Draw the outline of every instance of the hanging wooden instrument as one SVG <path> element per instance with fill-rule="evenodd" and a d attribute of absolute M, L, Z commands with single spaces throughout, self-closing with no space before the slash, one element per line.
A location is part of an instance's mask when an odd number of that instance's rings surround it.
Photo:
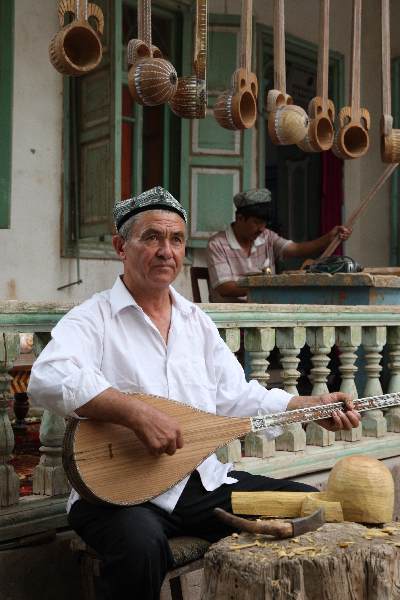
<path fill-rule="evenodd" d="M 317 83 L 317 95 L 310 101 L 308 109 L 309 123 L 307 134 L 303 140 L 298 145 L 304 152 L 320 152 L 328 150 L 332 147 L 334 136 L 334 130 L 333 125 L 335 117 L 335 108 L 333 103 L 328 97 L 329 65 L 329 16 L 330 0 L 320 0 L 320 38 L 318 58 Z"/>
<path fill-rule="evenodd" d="M 275 89 L 270 90 L 267 95 L 268 131 L 272 142 L 277 145 L 285 145 L 296 144 L 302 141 L 307 133 L 309 120 L 307 115 L 303 108 L 294 105 L 292 97 L 286 93 L 285 41 L 284 6 L 284 0 L 274 0 L 274 85 Z"/>
<path fill-rule="evenodd" d="M 398 166 L 398 162 L 388 166 L 360 204 L 352 213 L 346 222 L 344 227 L 352 228 L 357 219 L 360 217 L 367 207 L 369 203 L 386 182 Z M 319 258 L 324 258 L 332 255 L 341 242 L 340 238 L 336 237 L 329 245 L 321 255 Z"/>
<path fill-rule="evenodd" d="M 63 466 L 74 489 L 87 500 L 123 505 L 133 505 L 147 501 L 165 492 L 187 476 L 218 448 L 250 432 L 257 432 L 276 426 L 283 426 L 293 423 L 303 423 L 328 418 L 336 411 L 345 409 L 344 403 L 340 402 L 261 416 L 240 418 L 219 416 L 196 409 L 181 403 L 150 395 L 140 395 L 140 400 L 178 420 L 185 445 L 172 456 L 165 454 L 155 456 L 151 454 L 131 429 L 122 426 L 91 420 L 69 419 L 64 439 L 63 454 Z M 386 408 L 400 405 L 400 392 L 353 400 L 355 410 L 361 411 Z"/>
<path fill-rule="evenodd" d="M 194 57 L 193 61 L 194 75 L 179 78 L 176 92 L 169 104 L 173 112 L 179 117 L 193 119 L 205 118 L 207 105 L 206 69 L 207 55 L 207 0 L 197 0 L 196 9 L 196 27 Z"/>
<path fill-rule="evenodd" d="M 155 106 L 168 102 L 176 92 L 178 80 L 176 70 L 170 62 L 162 58 L 162 54 L 158 48 L 152 45 L 151 0 L 138 0 L 138 39 L 133 39 L 128 42 L 127 57 L 129 67 L 128 74 L 128 88 L 135 101 L 142 105 Z"/>
<path fill-rule="evenodd" d="M 367 109 L 360 107 L 360 64 L 361 50 L 362 0 L 353 0 L 353 26 L 352 49 L 351 90 L 351 106 L 343 107 L 338 114 L 338 125 L 332 149 L 334 153 L 338 158 L 345 159 L 351 159 L 358 158 L 366 154 L 369 148 L 369 143 L 370 115 Z"/>
<path fill-rule="evenodd" d="M 257 107 L 258 85 L 257 77 L 251 70 L 252 44 L 252 0 L 242 0 L 240 55 L 240 67 L 232 74 L 232 88 L 224 92 L 218 97 L 214 106 L 214 115 L 216 120 L 223 128 L 233 130 L 239 130 L 251 128 L 255 123 L 257 116 Z"/>
<path fill-rule="evenodd" d="M 86 0 L 60 0 L 58 7 L 58 16 L 62 29 L 54 35 L 49 44 L 49 59 L 56 70 L 63 74 L 77 76 L 86 74 L 98 66 L 102 58 L 102 46 L 99 35 L 103 33 L 104 27 L 104 17 L 101 9 L 95 4 Z M 75 19 L 69 24 L 64 26 L 65 15 L 71 13 Z M 96 25 L 96 31 L 89 22 L 90 17 Z"/>
<path fill-rule="evenodd" d="M 381 6 L 382 28 L 382 111 L 383 111 L 381 123 L 381 154 L 383 162 L 394 163 L 400 162 L 400 129 L 393 129 L 393 122 L 391 100 L 391 59 L 390 46 L 390 4 L 389 0 L 382 0 Z"/>

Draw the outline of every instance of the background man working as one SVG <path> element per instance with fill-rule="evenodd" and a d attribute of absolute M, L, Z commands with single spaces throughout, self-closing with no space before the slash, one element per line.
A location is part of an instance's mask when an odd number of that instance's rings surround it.
<path fill-rule="evenodd" d="M 269 189 L 256 189 L 234 195 L 234 202 L 236 209 L 235 221 L 224 231 L 218 232 L 210 238 L 207 251 L 207 259 L 211 289 L 211 300 L 217 302 L 226 302 L 245 301 L 247 292 L 245 288 L 239 286 L 236 280 L 249 273 L 261 273 L 263 269 L 269 269 L 271 273 L 275 273 L 275 260 L 293 257 L 311 257 L 321 253 L 338 234 L 341 240 L 347 240 L 352 231 L 342 226 L 337 226 L 321 237 L 310 241 L 300 242 L 294 242 L 281 237 L 266 227 L 268 216 L 268 205 L 271 199 L 271 195 Z"/>
<path fill-rule="evenodd" d="M 341 400 L 347 401 L 350 409 L 320 423 L 331 430 L 349 429 L 359 424 L 359 414 L 353 411 L 347 395 L 340 393 L 311 397 L 294 397 L 281 390 L 267 390 L 255 381 L 247 382 L 241 367 L 221 338 L 213 322 L 194 304 L 181 297 L 170 285 L 179 273 L 185 254 L 186 214 L 182 207 L 165 189 L 155 188 L 136 197 L 116 204 L 114 215 L 118 233 L 113 239 L 113 245 L 123 264 L 123 277 L 118 277 L 112 289 L 97 294 L 68 313 L 53 330 L 52 339 L 33 366 L 29 388 L 32 401 L 62 415 L 76 414 L 81 417 L 121 424 L 131 429 L 151 453 L 172 455 L 185 444 L 178 422 L 138 398 L 138 393 L 153 394 L 170 398 L 212 413 L 241 416 L 272 412 Z M 198 466 L 192 475 L 150 502 L 129 507 L 96 505 L 79 498 L 73 491 L 68 506 L 70 524 L 103 559 L 102 577 L 112 600 L 159 600 L 160 588 L 172 561 L 168 538 L 178 535 L 193 535 L 213 541 L 233 532 L 213 516 L 213 507 L 219 506 L 231 512 L 231 490 L 302 490 L 311 488 L 303 484 L 232 471 L 232 465 L 221 464 L 213 454 Z M 276 436 L 280 431 L 271 431 L 269 435 Z"/>

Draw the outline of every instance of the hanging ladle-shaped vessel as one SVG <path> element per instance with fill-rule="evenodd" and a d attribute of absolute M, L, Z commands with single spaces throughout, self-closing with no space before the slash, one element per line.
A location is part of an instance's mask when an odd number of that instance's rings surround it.
<path fill-rule="evenodd" d="M 240 130 L 250 128 L 254 125 L 257 117 L 257 107 L 258 85 L 257 77 L 251 70 L 252 26 L 252 0 L 242 0 L 241 32 L 240 55 L 240 67 L 236 69 L 232 76 L 232 88 L 224 92 L 218 97 L 214 106 L 214 115 L 218 123 L 224 128 L 232 130 Z"/>
<path fill-rule="evenodd" d="M 285 43 L 284 22 L 284 0 L 274 0 L 274 83 L 275 89 L 269 91 L 267 95 L 268 131 L 272 142 L 277 145 L 287 145 L 299 143 L 307 135 L 308 121 L 308 117 L 304 109 L 293 104 L 293 100 L 291 96 L 286 93 Z"/>
<path fill-rule="evenodd" d="M 396 163 L 400 162 L 400 129 L 393 129 L 393 118 L 391 112 L 392 108 L 391 103 L 391 71 L 390 67 L 391 63 L 390 45 L 390 7 L 389 0 L 382 0 L 381 6 L 382 18 L 382 111 L 383 111 L 381 123 L 381 154 L 383 162 L 392 163 Z"/>
<path fill-rule="evenodd" d="M 176 92 L 169 104 L 173 112 L 179 117 L 193 119 L 205 118 L 207 105 L 206 71 L 207 57 L 207 0 L 197 0 L 196 9 L 196 27 L 195 44 L 193 64 L 194 70 L 194 75 L 179 78 Z"/>
<path fill-rule="evenodd" d="M 343 107 L 338 114 L 338 123 L 339 127 L 337 128 L 332 149 L 334 153 L 338 158 L 345 159 L 351 159 L 358 158 L 366 154 L 369 148 L 369 142 L 370 116 L 368 110 L 364 108 L 360 108 L 360 68 L 361 46 L 361 26 L 362 0 L 353 0 L 353 22 L 352 55 L 351 96 L 351 106 Z"/>
<path fill-rule="evenodd" d="M 49 59 L 56 70 L 65 75 L 81 76 L 93 70 L 99 65 L 102 57 L 102 46 L 99 35 L 103 33 L 104 25 L 104 18 L 101 9 L 95 4 L 86 0 L 60 0 L 58 7 L 58 16 L 62 29 L 54 35 L 49 44 Z M 63 26 L 66 13 L 71 13 L 75 18 L 70 24 Z M 89 17 L 96 23 L 97 31 L 89 24 Z"/>
<path fill-rule="evenodd" d="M 335 110 L 333 102 L 328 97 L 329 57 L 329 16 L 330 0 L 320 0 L 320 40 L 318 58 L 317 85 L 317 95 L 310 101 L 308 109 L 309 121 L 308 131 L 306 136 L 298 145 L 304 152 L 320 152 L 328 150 L 332 147 L 334 136 L 334 129 L 333 125 L 335 117 Z"/>
<path fill-rule="evenodd" d="M 128 75 L 128 88 L 135 101 L 143 105 L 154 106 L 168 102 L 176 92 L 178 80 L 176 70 L 170 62 L 162 58 L 162 54 L 158 48 L 152 45 L 151 20 L 151 0 L 138 0 L 138 39 L 133 39 L 129 41 L 127 49 L 127 56 L 129 68 Z"/>

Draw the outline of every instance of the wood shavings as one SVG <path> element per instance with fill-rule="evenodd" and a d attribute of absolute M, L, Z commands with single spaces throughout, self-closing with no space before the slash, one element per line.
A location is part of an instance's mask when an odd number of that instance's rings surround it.
<path fill-rule="evenodd" d="M 301 541 L 297 538 L 293 538 L 289 541 L 296 544 L 299 544 L 300 542 Z"/>
<path fill-rule="evenodd" d="M 341 548 L 346 548 L 355 543 L 354 541 L 340 541 L 339 543 L 338 541 L 338 546 Z"/>
<path fill-rule="evenodd" d="M 394 534 L 399 532 L 399 529 L 395 527 L 384 527 L 381 531 L 390 535 L 394 535 Z"/>
<path fill-rule="evenodd" d="M 371 540 L 375 538 L 386 538 L 390 535 L 389 534 L 380 529 L 378 529 L 372 528 L 362 535 L 362 537 L 366 539 Z"/>

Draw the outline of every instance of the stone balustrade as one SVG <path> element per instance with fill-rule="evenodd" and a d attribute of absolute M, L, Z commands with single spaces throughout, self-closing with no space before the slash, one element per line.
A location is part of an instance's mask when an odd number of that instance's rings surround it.
<path fill-rule="evenodd" d="M 242 352 L 248 377 L 257 379 L 264 387 L 270 387 L 271 361 L 277 364 L 281 388 L 297 395 L 301 369 L 312 394 L 327 392 L 331 376 L 331 357 L 335 358 L 336 388 L 349 393 L 355 398 L 400 390 L 400 306 L 345 306 L 234 304 L 203 304 L 202 308 L 212 318 L 232 352 Z M 242 442 L 237 441 L 219 451 L 220 460 L 235 462 L 237 467 L 255 473 L 287 477 L 329 469 L 338 458 L 350 454 L 366 453 L 381 459 L 400 455 L 400 406 L 385 411 L 375 410 L 364 413 L 360 427 L 351 431 L 334 434 L 323 429 L 315 423 L 290 425 L 284 433 L 273 441 L 268 440 L 261 434 L 249 434 Z M 37 355 L 47 342 L 52 328 L 71 306 L 51 305 L 34 305 L 11 301 L 0 303 L 0 541 L 2 528 L 1 513 L 14 514 L 28 500 L 19 500 L 18 478 L 10 464 L 14 441 L 8 407 L 10 377 L 8 373 L 18 352 L 19 332 L 34 332 L 34 350 Z M 66 494 L 68 488 L 61 462 L 61 444 L 65 424 L 63 418 L 44 411 L 40 429 L 41 457 L 34 473 L 33 490 L 39 501 L 47 502 L 50 498 Z M 302 364 L 306 350 L 309 358 L 308 367 L 304 372 Z"/>

